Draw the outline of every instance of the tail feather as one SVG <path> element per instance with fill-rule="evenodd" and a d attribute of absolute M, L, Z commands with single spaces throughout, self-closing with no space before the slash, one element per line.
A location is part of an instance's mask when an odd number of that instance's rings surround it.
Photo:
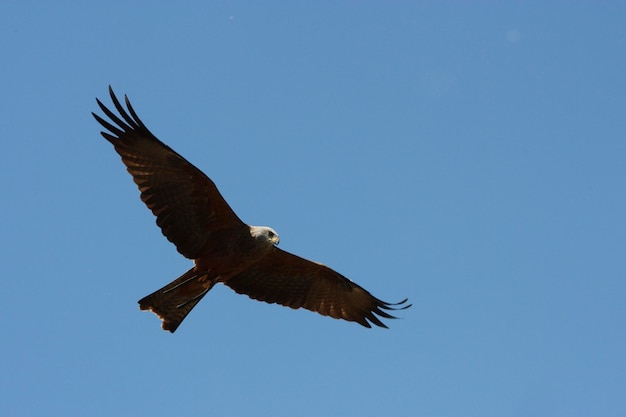
<path fill-rule="evenodd" d="M 162 328 L 173 333 L 189 313 L 195 306 L 214 285 L 215 281 L 208 278 L 207 272 L 199 273 L 192 268 L 167 285 L 138 301 L 141 310 L 150 310 L 156 314 L 162 321 Z"/>

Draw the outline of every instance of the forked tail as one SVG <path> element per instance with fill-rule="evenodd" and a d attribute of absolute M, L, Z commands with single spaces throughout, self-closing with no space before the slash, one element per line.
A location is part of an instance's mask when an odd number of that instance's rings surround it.
<path fill-rule="evenodd" d="M 200 274 L 192 268 L 167 285 L 138 301 L 141 310 L 150 310 L 156 314 L 162 321 L 162 328 L 173 333 L 189 313 L 195 306 L 214 285 L 216 281 L 208 279 L 206 272 Z"/>

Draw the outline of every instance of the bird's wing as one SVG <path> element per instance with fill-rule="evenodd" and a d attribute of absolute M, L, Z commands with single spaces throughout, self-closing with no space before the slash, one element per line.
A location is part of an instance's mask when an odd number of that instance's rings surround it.
<path fill-rule="evenodd" d="M 136 114 L 127 97 L 125 97 L 127 112 L 109 87 L 111 98 L 121 118 L 116 115 L 97 99 L 97 103 L 112 123 L 93 113 L 94 118 L 109 132 L 101 132 L 102 136 L 113 144 L 141 192 L 141 199 L 157 218 L 157 223 L 168 240 L 172 242 L 180 253 L 191 260 L 199 257 L 203 248 L 210 238 L 212 233 L 218 230 L 242 228 L 247 227 L 236 215 L 221 195 L 212 180 L 168 146 L 163 143 L 150 132 Z"/>
<path fill-rule="evenodd" d="M 275 247 L 270 254 L 249 269 L 223 282 L 239 294 L 245 294 L 254 299 L 271 303 L 276 303 L 296 309 L 303 308 L 334 318 L 357 322 L 366 327 L 371 327 L 370 322 L 381 327 L 387 327 L 376 315 L 385 318 L 395 318 L 384 310 L 406 309 L 411 305 L 404 305 L 406 299 L 397 304 L 385 303 L 352 281 L 326 266 L 306 260 Z"/>

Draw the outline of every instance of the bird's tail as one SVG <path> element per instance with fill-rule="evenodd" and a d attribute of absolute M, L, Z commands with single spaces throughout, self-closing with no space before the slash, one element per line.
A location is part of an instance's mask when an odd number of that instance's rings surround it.
<path fill-rule="evenodd" d="M 167 285 L 138 301 L 141 310 L 150 310 L 156 314 L 162 321 L 162 328 L 173 333 L 193 308 L 215 284 L 215 280 L 209 279 L 207 272 L 202 272 L 198 273 L 194 267 Z"/>

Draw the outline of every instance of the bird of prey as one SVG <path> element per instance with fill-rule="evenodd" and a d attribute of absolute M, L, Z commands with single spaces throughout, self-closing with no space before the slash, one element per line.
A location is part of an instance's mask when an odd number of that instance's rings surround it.
<path fill-rule="evenodd" d="M 107 131 L 100 134 L 113 145 L 139 189 L 141 199 L 156 217 L 156 222 L 163 234 L 183 256 L 194 261 L 194 266 L 169 284 L 138 301 L 141 310 L 152 310 L 162 321 L 162 328 L 173 333 L 188 314 L 216 283 L 223 283 L 238 293 L 269 303 L 276 303 L 296 309 L 303 308 L 338 319 L 356 322 L 368 328 L 373 324 L 382 327 L 387 327 L 377 316 L 388 319 L 396 318 L 386 311 L 408 308 L 407 299 L 395 304 L 382 301 L 344 276 L 324 265 L 307 260 L 277 248 L 279 236 L 272 228 L 246 225 L 228 205 L 211 179 L 151 133 L 137 115 L 125 95 L 126 111 L 109 86 L 110 96 L 119 116 L 96 99 L 98 105 L 110 121 L 92 113 L 95 118 Z"/>

